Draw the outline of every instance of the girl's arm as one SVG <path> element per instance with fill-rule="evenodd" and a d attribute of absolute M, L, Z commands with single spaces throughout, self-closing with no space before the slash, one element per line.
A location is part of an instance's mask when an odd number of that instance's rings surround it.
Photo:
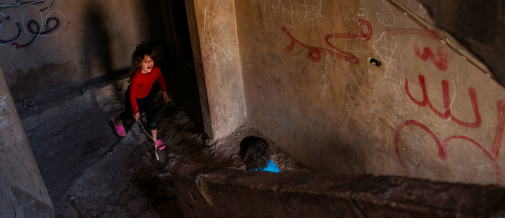
<path fill-rule="evenodd" d="M 157 78 L 158 82 L 160 85 L 162 90 L 165 92 L 167 91 L 167 88 L 164 77 L 161 72 L 159 68 L 160 67 L 156 67 L 159 73 L 158 74 Z"/>
<path fill-rule="evenodd" d="M 158 66 L 157 69 L 159 71 L 157 79 L 159 84 L 160 84 L 161 87 L 163 92 L 163 96 L 165 103 L 168 102 L 167 86 L 166 85 L 164 77 L 161 72 Z"/>
<path fill-rule="evenodd" d="M 139 84 L 136 82 L 132 80 L 131 83 L 129 97 L 130 95 L 129 99 L 131 103 L 133 112 L 135 113 L 139 113 L 139 110 L 138 105 L 136 99 L 137 92 Z"/>

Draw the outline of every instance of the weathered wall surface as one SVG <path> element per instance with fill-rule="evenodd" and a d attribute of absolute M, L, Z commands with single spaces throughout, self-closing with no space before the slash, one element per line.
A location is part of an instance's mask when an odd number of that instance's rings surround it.
<path fill-rule="evenodd" d="M 325 174 L 303 173 L 292 173 L 249 172 L 233 169 L 213 168 L 200 164 L 187 161 L 183 161 L 171 169 L 179 203 L 185 217 L 245 217 L 382 217 L 504 217 L 505 207 L 502 202 L 505 198 L 505 188 L 495 185 L 485 186 L 439 182 L 395 176 L 345 175 L 333 176 Z"/>
<path fill-rule="evenodd" d="M 447 31 L 487 65 L 501 84 L 505 84 L 505 45 L 504 41 L 505 33 L 505 2 L 501 0 L 490 0 L 486 1 L 474 0 L 465 0 L 464 2 L 455 0 L 446 0 L 442 1 L 434 0 L 420 0 L 421 3 L 426 6 L 436 25 Z"/>
<path fill-rule="evenodd" d="M 0 2 L 0 64 L 3 69 L 15 102 L 19 102 L 27 98 L 32 98 L 52 90 L 61 90 L 56 93 L 80 86 L 89 86 L 85 82 L 92 78 L 117 75 L 120 70 L 129 68 L 131 55 L 136 45 L 144 41 L 148 41 L 164 45 L 169 42 L 163 41 L 164 33 L 162 29 L 158 1 L 107 1 L 89 0 L 85 1 L 73 0 L 62 0 L 20 1 L 10 0 Z"/>
<path fill-rule="evenodd" d="M 191 43 L 191 49 L 193 54 L 194 62 L 194 67 L 196 75 L 202 113 L 204 128 L 205 133 L 211 138 L 213 138 L 212 125 L 209 105 L 206 85 L 205 82 L 205 77 L 202 60 L 202 56 L 200 42 L 200 38 L 198 32 L 198 26 L 196 18 L 194 1 L 190 0 L 186 0 L 185 3 L 188 25 Z"/>
<path fill-rule="evenodd" d="M 492 183 L 503 184 L 504 155 L 500 155 L 505 111 L 505 90 L 481 71 L 447 46 L 387 1 L 356 0 L 352 1 L 293 0 L 289 1 L 221 1 L 217 2 L 196 0 L 197 14 L 204 67 L 214 133 L 219 133 L 218 129 L 237 124 L 229 109 L 215 105 L 234 105 L 242 103 L 225 95 L 219 95 L 209 84 L 219 87 L 219 94 L 239 90 L 215 83 L 227 75 L 214 66 L 237 63 L 226 51 L 233 50 L 234 44 L 227 28 L 233 29 L 229 16 L 235 15 L 240 65 L 235 72 L 242 73 L 247 117 L 252 126 L 310 167 L 322 172 L 341 173 L 369 173 L 391 175 L 406 175 L 437 180 L 487 184 Z M 418 15 L 429 20 L 428 14 L 421 4 L 414 1 L 399 1 Z M 378 67 L 367 62 L 371 56 L 383 64 Z M 216 28 L 203 30 L 210 19 Z M 234 8 L 223 10 L 224 5 L 234 4 Z M 216 134 L 218 139 L 226 134 Z"/>
<path fill-rule="evenodd" d="M 207 92 L 209 108 L 212 125 L 212 136 L 215 138 L 220 138 L 228 135 L 243 124 L 246 120 L 246 111 L 243 84 L 242 66 L 240 62 L 239 55 L 238 43 L 233 1 L 216 1 L 194 0 L 194 10 L 199 39 L 199 45 L 192 41 L 193 51 L 200 48 L 202 56 L 195 54 L 195 68 L 203 67 L 205 70 L 204 81 L 205 79 L 205 88 Z M 190 35 L 195 36 L 194 28 L 190 26 Z M 188 18 L 188 24 L 194 25 L 192 18 Z M 202 88 L 201 84 L 203 79 L 199 78 L 199 87 Z M 202 108 L 202 111 L 206 112 L 206 108 Z M 191 17 L 191 13 L 188 13 L 188 17 Z M 197 75 L 201 70 L 197 69 Z M 187 6 L 193 5 L 190 2 Z M 205 102 L 201 105 L 205 107 Z M 188 11 L 192 9 L 188 7 Z"/>
<path fill-rule="evenodd" d="M 2 69 L 0 67 L 0 165 L 0 217 L 54 217 L 53 210 L 53 206 L 36 163 L 21 122 L 18 115 L 11 95 L 6 82 Z"/>

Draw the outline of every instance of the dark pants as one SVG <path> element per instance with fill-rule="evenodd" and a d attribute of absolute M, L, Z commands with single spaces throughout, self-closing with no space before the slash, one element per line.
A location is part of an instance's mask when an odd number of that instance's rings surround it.
<path fill-rule="evenodd" d="M 142 108 L 146 115 L 148 122 L 147 128 L 151 130 L 157 130 L 158 123 L 157 122 L 155 109 L 154 102 L 152 96 L 152 91 L 144 98 L 140 99 L 136 99 L 138 105 L 141 110 Z M 125 98 L 125 103 L 126 111 L 120 114 L 119 118 L 123 121 L 129 120 L 133 119 L 133 113 L 132 106 L 130 100 L 130 96 L 129 94 L 130 90 L 129 87 L 125 94 L 126 100 Z"/>

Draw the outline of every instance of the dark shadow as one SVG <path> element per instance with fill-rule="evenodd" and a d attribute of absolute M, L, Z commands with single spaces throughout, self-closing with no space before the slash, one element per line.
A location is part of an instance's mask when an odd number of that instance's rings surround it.
<path fill-rule="evenodd" d="M 158 120 L 173 122 L 173 127 L 168 129 L 176 129 L 174 133 L 158 132 L 160 138 L 167 138 L 172 134 L 176 135 L 176 139 L 182 135 L 202 135 L 202 138 L 195 140 L 205 142 L 206 138 L 204 132 L 203 121 L 200 103 L 196 74 L 194 70 L 194 64 L 184 1 L 178 0 L 176 1 L 150 1 L 147 8 L 161 8 L 159 14 L 151 12 L 148 23 L 152 31 L 149 37 L 152 44 L 161 46 L 164 51 L 165 59 L 158 63 L 166 82 L 171 99 L 168 104 L 161 102 L 161 98 L 157 98 L 156 105 L 160 105 L 156 111 L 163 110 L 158 113 Z M 176 203 L 177 202 L 171 177 L 159 177 L 158 175 L 169 170 L 168 163 L 174 160 L 166 160 L 162 157 L 162 163 L 156 161 L 149 170 L 142 170 L 138 172 L 142 175 L 137 175 L 133 181 L 138 189 L 144 193 L 144 196 L 152 201 L 152 206 L 157 213 L 163 217 L 182 217 L 181 211 Z M 177 128 L 173 117 L 180 117 L 176 114 L 185 112 L 193 125 L 186 129 L 182 126 Z M 171 146 L 181 146 L 181 144 L 192 144 L 192 142 L 183 140 L 175 144 L 168 145 L 167 150 L 172 149 Z M 190 149 L 194 155 L 199 155 L 200 151 L 202 147 L 194 145 Z M 156 93 L 161 89 L 158 83 L 153 88 Z M 165 24 L 166 26 L 155 26 L 155 24 Z M 172 152 L 164 151 L 167 154 Z M 160 40 L 159 36 L 163 36 Z"/>
<path fill-rule="evenodd" d="M 104 24 L 106 20 L 106 14 L 99 3 L 91 1 L 87 3 L 85 11 L 85 19 L 83 35 L 84 33 L 84 43 L 88 46 L 84 46 L 82 53 L 84 55 L 85 61 L 83 68 L 85 69 L 85 74 L 92 76 L 91 72 L 99 70 L 98 72 L 103 71 L 107 72 L 111 70 L 111 52 L 109 48 L 111 40 L 107 29 Z"/>
<path fill-rule="evenodd" d="M 180 110 L 185 111 L 192 120 L 195 125 L 193 132 L 204 132 L 202 115 L 200 103 L 199 98 L 198 87 L 196 81 L 196 75 L 194 71 L 188 67 L 184 65 L 179 65 L 170 63 L 159 66 L 161 69 L 166 81 L 168 88 L 176 107 Z"/>
<path fill-rule="evenodd" d="M 90 1 L 86 6 L 84 14 L 86 21 L 83 26 L 84 41 L 80 42 L 86 45 L 82 51 L 85 60 L 78 63 L 83 71 L 81 75 L 81 83 L 68 87 L 60 87 L 58 96 L 68 95 L 68 98 L 76 97 L 76 94 L 83 98 L 83 105 L 77 107 L 72 110 L 59 111 L 58 119 L 54 119 L 42 124 L 39 131 L 32 134 L 30 138 L 30 143 L 34 149 L 34 154 L 51 198 L 54 205 L 58 205 L 57 201 L 63 198 L 66 191 L 72 184 L 75 178 L 79 177 L 86 170 L 87 166 L 102 155 L 105 145 L 118 142 L 118 136 L 103 134 L 109 126 L 98 125 L 96 120 L 107 120 L 107 114 L 101 110 L 91 93 L 87 93 L 84 89 L 111 79 L 124 71 L 112 72 L 111 67 L 111 52 L 109 48 L 110 38 L 104 23 L 106 14 L 100 6 Z M 103 76 L 93 77 L 92 72 L 98 73 L 105 72 Z"/>
<path fill-rule="evenodd" d="M 505 14 L 503 11 L 505 4 L 503 1 L 493 1 L 465 0 L 464 2 L 453 0 L 438 1 L 428 0 L 419 1 L 426 7 L 436 26 L 448 32 L 452 36 L 463 46 L 467 49 L 476 57 L 486 65 L 496 78 L 500 84 L 505 84 L 505 44 L 501 41 L 505 35 Z"/>
<path fill-rule="evenodd" d="M 134 206 L 137 211 L 154 211 L 164 216 L 172 216 L 171 212 L 181 212 L 176 202 L 173 184 L 170 177 L 160 177 L 159 174 L 168 173 L 166 162 L 158 162 L 151 157 L 146 157 L 152 150 L 139 141 L 148 138 L 143 134 L 137 135 L 128 128 L 135 124 L 130 122 L 127 128 L 130 139 L 120 138 L 115 134 L 111 119 L 119 115 L 118 101 L 124 101 L 124 94 L 130 82 L 117 82 L 128 77 L 129 67 L 119 70 L 112 70 L 114 57 L 112 43 L 135 47 L 132 42 L 125 39 L 114 39 L 107 25 L 108 17 L 106 5 L 96 1 L 86 1 L 82 22 L 83 44 L 82 59 L 76 60 L 82 72 L 80 80 L 75 84 L 57 87 L 54 92 L 56 97 L 52 97 L 46 101 L 73 101 L 74 105 L 58 109 L 56 118 L 40 124 L 34 129 L 27 132 L 36 159 L 58 217 L 65 217 L 76 210 L 81 217 L 95 216 L 96 210 L 114 209 L 122 206 L 123 201 L 143 202 L 142 206 Z M 166 138 L 172 135 L 187 137 L 176 142 L 191 145 L 198 142 L 200 147 L 183 150 L 197 153 L 206 139 L 203 133 L 203 124 L 195 72 L 192 68 L 193 59 L 183 0 L 172 5 L 178 13 L 170 13 L 166 20 L 174 24 L 176 31 L 165 31 L 158 1 L 137 1 L 136 5 L 143 8 L 145 16 L 131 25 L 144 30 L 142 38 L 149 39 L 149 43 L 159 46 L 163 49 L 165 57 L 176 57 L 176 51 L 168 48 L 178 46 L 180 58 L 165 58 L 165 62 L 159 65 L 165 78 L 172 101 L 166 104 L 160 101 L 160 87 L 157 83 L 154 88 L 158 119 L 167 124 L 176 119 L 181 120 L 179 114 L 188 114 L 183 122 L 192 124 L 170 126 L 170 132 L 159 131 L 159 138 Z M 94 91 L 110 83 L 115 83 L 110 96 L 95 96 Z M 173 33 L 180 43 L 167 40 L 167 32 Z M 33 116 L 45 110 L 31 111 L 25 117 Z M 76 200 L 68 198 L 67 195 L 75 195 Z M 108 105 L 115 108 L 104 110 Z M 179 117 L 173 119 L 166 117 Z M 172 4 L 169 0 L 166 4 Z"/>
<path fill-rule="evenodd" d="M 198 87 L 191 44 L 188 25 L 185 5 L 185 1 L 168 1 L 165 10 L 171 10 L 164 13 L 172 16 L 168 18 L 168 23 L 173 24 L 173 31 L 164 31 L 173 33 L 172 37 L 176 43 L 175 47 L 179 51 L 175 53 L 178 55 L 177 60 L 169 60 L 166 64 L 160 65 L 160 67 L 166 79 L 170 91 L 177 107 L 185 111 L 192 120 L 195 125 L 194 132 L 204 133 L 203 120 L 199 96 Z"/>
<path fill-rule="evenodd" d="M 171 1 L 172 5 L 173 13 L 174 27 L 177 37 L 178 41 L 180 42 L 179 49 L 182 50 L 182 57 L 178 58 L 194 69 L 194 61 L 191 44 L 188 24 L 186 10 L 185 5 L 185 1 Z"/>

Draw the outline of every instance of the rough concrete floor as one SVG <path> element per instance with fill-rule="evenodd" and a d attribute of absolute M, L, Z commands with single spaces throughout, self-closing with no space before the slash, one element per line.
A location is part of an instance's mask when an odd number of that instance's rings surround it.
<path fill-rule="evenodd" d="M 38 165 L 55 208 L 55 217 L 183 217 L 178 206 L 172 179 L 168 170 L 180 161 L 186 159 L 217 166 L 224 166 L 236 168 L 244 168 L 236 154 L 219 154 L 203 132 L 202 121 L 194 72 L 187 68 L 173 65 L 162 69 L 172 95 L 170 103 L 163 103 L 160 90 L 155 97 L 155 101 L 159 123 L 159 137 L 166 145 L 166 149 L 158 152 L 160 160 L 155 160 L 154 147 L 137 123 L 126 123 L 127 136 L 122 138 L 115 135 L 111 119 L 124 110 L 124 97 L 119 86 L 110 84 L 87 89 L 82 96 L 58 104 L 50 108 L 46 108 L 44 113 L 53 113 L 54 118 L 39 122 L 31 121 L 28 128 L 26 123 L 25 129 Z M 282 170 L 304 170 L 303 166 L 294 161 L 289 155 L 278 149 L 274 149 L 274 159 Z M 116 87 L 117 94 L 103 97 L 101 93 L 109 87 Z M 143 113 L 141 119 L 146 123 Z"/>

